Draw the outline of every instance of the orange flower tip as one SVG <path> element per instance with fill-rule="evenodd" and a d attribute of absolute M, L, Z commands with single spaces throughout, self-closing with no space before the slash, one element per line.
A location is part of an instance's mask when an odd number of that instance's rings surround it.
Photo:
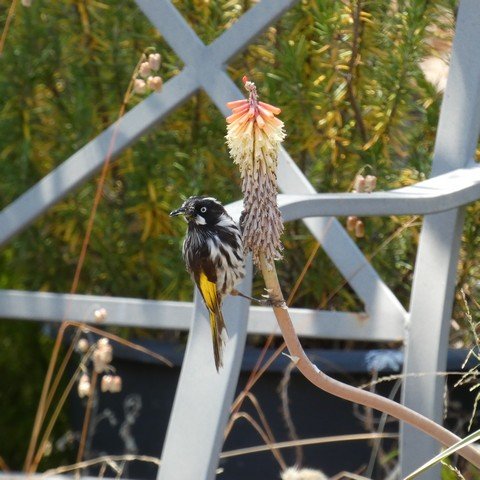
<path fill-rule="evenodd" d="M 234 108 L 232 109 L 232 113 L 244 113 L 249 110 L 250 107 L 249 107 L 248 103 L 246 103 L 242 105 Z"/>
<path fill-rule="evenodd" d="M 248 78 L 245 74 L 242 78 L 242 81 L 245 85 L 249 80 Z"/>
<path fill-rule="evenodd" d="M 271 118 L 275 115 L 271 111 L 266 109 L 260 105 L 258 105 L 258 109 L 261 115 L 267 117 L 267 118 Z"/>
<path fill-rule="evenodd" d="M 236 108 L 243 105 L 247 104 L 249 102 L 245 99 L 240 99 L 242 100 L 230 101 L 232 102 L 227 102 L 227 107 L 231 109 Z"/>
<path fill-rule="evenodd" d="M 281 109 L 272 105 L 259 101 L 259 105 L 267 110 L 271 111 L 273 114 L 277 115 L 281 113 Z"/>

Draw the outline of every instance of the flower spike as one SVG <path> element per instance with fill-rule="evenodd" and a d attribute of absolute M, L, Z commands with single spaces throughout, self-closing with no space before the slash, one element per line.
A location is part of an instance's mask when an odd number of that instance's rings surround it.
<path fill-rule="evenodd" d="M 277 192 L 278 188 L 276 174 L 278 163 L 278 153 L 281 142 L 285 139 L 284 124 L 276 116 L 282 111 L 275 106 L 259 101 L 256 85 L 245 76 L 242 78 L 245 88 L 249 94 L 248 99 L 238 100 L 226 103 L 233 113 L 227 118 L 227 133 L 226 137 L 231 157 L 239 167 L 242 180 L 242 190 L 244 197 L 244 208 L 241 219 L 242 234 L 245 248 L 252 251 L 255 263 L 259 265 L 262 252 L 269 265 L 273 266 L 273 261 L 281 258 L 282 245 L 280 239 L 283 229 L 282 217 L 277 205 Z"/>

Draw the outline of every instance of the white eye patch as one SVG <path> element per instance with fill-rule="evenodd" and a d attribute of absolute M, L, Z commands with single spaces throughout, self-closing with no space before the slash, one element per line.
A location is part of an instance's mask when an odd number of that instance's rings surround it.
<path fill-rule="evenodd" d="M 204 213 L 208 210 L 207 209 L 206 207 L 201 207 L 200 211 L 202 212 L 200 213 Z"/>
<path fill-rule="evenodd" d="M 206 224 L 206 220 L 201 216 L 200 215 L 196 215 L 195 220 L 196 223 L 200 225 L 204 225 Z"/>

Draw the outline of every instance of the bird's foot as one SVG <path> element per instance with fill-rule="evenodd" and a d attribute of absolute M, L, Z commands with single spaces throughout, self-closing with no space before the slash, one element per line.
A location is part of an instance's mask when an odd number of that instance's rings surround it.
<path fill-rule="evenodd" d="M 268 289 L 265 289 L 267 293 L 266 295 L 262 295 L 263 299 L 261 301 L 261 305 L 266 306 L 278 308 L 286 309 L 287 307 L 285 300 L 280 296 L 281 297 L 274 296 L 272 295 L 272 291 Z"/>
<path fill-rule="evenodd" d="M 282 308 L 286 308 L 286 304 L 282 297 L 279 299 L 272 297 L 268 289 L 266 289 L 267 293 L 266 295 L 262 295 L 262 299 L 258 299 L 247 295 L 235 289 L 234 289 L 229 293 L 234 296 L 239 296 L 243 298 L 247 299 L 260 305 L 261 306 L 273 307 Z"/>

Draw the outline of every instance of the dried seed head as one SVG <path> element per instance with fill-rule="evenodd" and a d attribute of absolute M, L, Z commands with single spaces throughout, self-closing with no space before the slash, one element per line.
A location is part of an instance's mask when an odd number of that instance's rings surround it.
<path fill-rule="evenodd" d="M 81 338 L 77 343 L 77 350 L 81 353 L 85 353 L 88 351 L 89 347 L 89 343 L 87 339 L 83 338 Z"/>
<path fill-rule="evenodd" d="M 358 238 L 363 238 L 365 235 L 365 229 L 364 224 L 361 220 L 357 220 L 355 227 L 355 236 Z"/>
<path fill-rule="evenodd" d="M 121 391 L 122 387 L 122 380 L 120 376 L 116 375 L 103 375 L 101 382 L 101 391 L 106 392 L 117 393 Z"/>
<path fill-rule="evenodd" d="M 359 193 L 360 193 L 364 192 L 365 188 L 365 180 L 364 176 L 359 174 L 360 175 L 356 175 L 354 182 L 353 191 Z"/>
<path fill-rule="evenodd" d="M 111 392 L 113 393 L 117 393 L 121 391 L 122 389 L 122 379 L 120 376 L 116 375 L 112 377 L 112 383 L 110 389 Z"/>
<path fill-rule="evenodd" d="M 347 219 L 346 226 L 348 231 L 353 232 L 358 221 L 358 217 L 354 216 L 349 216 Z"/>
<path fill-rule="evenodd" d="M 136 80 L 135 78 L 133 89 L 134 93 L 139 94 L 143 94 L 146 92 L 147 86 L 145 81 L 141 79 L 137 78 Z"/>
<path fill-rule="evenodd" d="M 327 480 L 327 476 L 323 472 L 319 470 L 315 470 L 307 468 L 298 469 L 297 467 L 289 467 L 281 473 L 281 480 Z"/>
<path fill-rule="evenodd" d="M 142 62 L 139 68 L 139 75 L 142 77 L 146 78 L 151 74 L 151 70 L 150 63 L 147 61 L 143 62 Z"/>
<path fill-rule="evenodd" d="M 112 346 L 110 344 L 107 338 L 102 338 L 97 342 L 97 346 L 93 353 L 92 357 L 95 371 L 98 373 L 104 372 L 108 367 L 112 360 L 113 356 Z"/>
<path fill-rule="evenodd" d="M 230 102 L 226 105 L 232 109 L 232 114 L 227 119 L 227 133 L 226 137 L 231 157 L 239 167 L 242 180 L 242 190 L 244 197 L 244 208 L 241 219 L 241 223 L 244 246 L 246 250 L 251 250 L 256 264 L 260 265 L 260 254 L 264 255 L 267 263 L 273 266 L 273 261 L 281 258 L 282 245 L 280 239 L 283 229 L 282 217 L 277 204 L 277 182 L 276 173 L 278 162 L 278 152 L 281 142 L 285 139 L 284 124 L 274 116 L 280 113 L 280 108 L 259 101 L 255 84 L 244 77 L 243 81 L 246 89 L 249 93 L 249 99 Z"/>
<path fill-rule="evenodd" d="M 79 381 L 77 390 L 80 398 L 87 397 L 89 396 L 90 392 L 91 385 L 90 384 L 90 380 L 87 374 L 82 374 Z"/>
<path fill-rule="evenodd" d="M 156 71 L 159 70 L 161 62 L 161 57 L 160 53 L 150 53 L 148 57 L 148 62 L 149 66 L 152 71 Z"/>
<path fill-rule="evenodd" d="M 147 84 L 148 88 L 154 91 L 160 91 L 162 87 L 163 83 L 162 78 L 159 76 L 149 76 L 147 80 Z"/>
<path fill-rule="evenodd" d="M 110 386 L 112 381 L 113 376 L 111 375 L 104 375 L 101 380 L 101 390 L 102 392 L 106 392 L 110 390 Z"/>
<path fill-rule="evenodd" d="M 100 323 L 106 320 L 107 316 L 107 311 L 104 307 L 97 309 L 94 312 L 94 317 L 95 321 Z"/>
<path fill-rule="evenodd" d="M 377 177 L 373 175 L 367 175 L 365 178 L 365 186 L 364 188 L 365 192 L 370 193 L 375 190 L 377 181 Z"/>

